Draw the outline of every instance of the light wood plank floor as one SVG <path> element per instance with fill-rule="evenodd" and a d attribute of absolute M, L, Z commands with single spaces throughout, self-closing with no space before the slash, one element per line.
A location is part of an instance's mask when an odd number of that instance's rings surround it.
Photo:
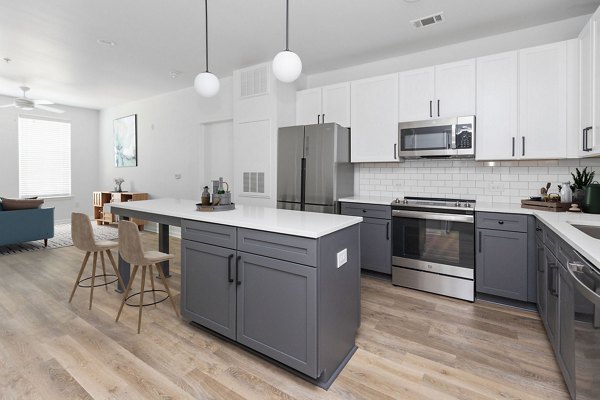
<path fill-rule="evenodd" d="M 92 311 L 88 310 L 89 290 L 79 288 L 71 304 L 66 301 L 84 255 L 74 247 L 37 251 L 0 257 L 0 398 L 5 399 L 271 399 L 569 399 L 540 320 L 536 314 L 484 303 L 474 304 L 396 287 L 377 278 L 362 277 L 362 324 L 357 339 L 359 349 L 329 391 L 324 391 L 239 348 L 176 318 L 168 302 L 144 309 L 141 335 L 136 334 L 137 310 L 126 306 L 119 323 L 114 322 L 120 299 L 114 289 L 96 288 Z M 171 238 L 171 249 L 176 255 L 169 284 L 179 300 L 179 241 Z M 157 236 L 146 232 L 143 237 L 148 249 L 156 248 Z"/>

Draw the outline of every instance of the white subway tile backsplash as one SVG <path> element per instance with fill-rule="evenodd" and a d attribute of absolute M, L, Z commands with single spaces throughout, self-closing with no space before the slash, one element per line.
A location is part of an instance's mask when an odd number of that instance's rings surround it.
<path fill-rule="evenodd" d="M 571 159 L 567 160 L 557 160 L 482 162 L 471 160 L 408 160 L 403 163 L 373 163 L 355 164 L 355 172 L 358 176 L 359 186 L 356 195 L 401 197 L 405 195 L 439 197 L 462 197 L 476 200 L 480 202 L 506 202 L 519 203 L 521 199 L 539 194 L 540 188 L 551 182 L 551 192 L 558 192 L 558 184 L 573 180 L 570 174 L 577 168 L 581 169 L 587 166 L 589 170 L 595 170 L 600 179 L 600 159 Z"/>

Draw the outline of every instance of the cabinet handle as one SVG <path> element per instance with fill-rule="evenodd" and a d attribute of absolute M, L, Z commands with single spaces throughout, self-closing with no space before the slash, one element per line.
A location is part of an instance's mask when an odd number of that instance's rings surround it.
<path fill-rule="evenodd" d="M 544 249 L 543 246 L 539 246 L 537 250 L 538 251 L 537 264 L 537 270 L 538 272 L 542 272 L 544 271 L 543 268 L 540 268 L 543 262 L 543 253 Z"/>
<path fill-rule="evenodd" d="M 589 152 L 593 149 L 590 147 L 588 147 L 589 141 L 589 131 L 593 129 L 593 127 L 591 126 L 586 128 L 583 131 L 583 151 Z"/>
<path fill-rule="evenodd" d="M 538 227 L 537 229 L 536 227 L 536 231 L 540 232 L 541 230 L 542 232 L 542 229 Z"/>
<path fill-rule="evenodd" d="M 395 143 L 394 146 L 394 159 L 397 159 L 397 143 Z"/>
<path fill-rule="evenodd" d="M 515 137 L 512 137 L 512 157 L 516 156 L 515 155 Z"/>
<path fill-rule="evenodd" d="M 390 241 L 390 235 L 389 230 L 390 226 L 390 222 L 387 222 L 386 227 L 386 240 Z"/>
<path fill-rule="evenodd" d="M 498 224 L 502 225 L 505 223 L 503 222 L 505 221 L 501 220 L 497 222 L 499 223 Z"/>
<path fill-rule="evenodd" d="M 239 254 L 236 258 L 236 275 L 237 285 L 241 285 L 242 282 L 240 278 L 239 269 L 239 262 L 241 258 L 241 257 Z"/>
<path fill-rule="evenodd" d="M 525 156 L 525 138 L 526 137 L 522 136 L 522 156 Z"/>
<path fill-rule="evenodd" d="M 231 266 L 232 268 L 232 260 L 234 256 L 234 254 L 230 254 L 228 257 L 228 280 L 230 283 L 234 282 L 232 275 Z"/>
<path fill-rule="evenodd" d="M 318 114 L 317 123 L 318 124 L 320 124 L 320 114 Z"/>
<path fill-rule="evenodd" d="M 437 116 L 440 117 L 440 101 L 438 98 L 437 103 Z"/>
<path fill-rule="evenodd" d="M 482 233 L 480 230 L 478 233 L 479 244 L 478 249 L 479 253 L 483 252 L 482 251 Z"/>
<path fill-rule="evenodd" d="M 365 209 L 363 209 L 362 212 L 365 213 L 368 211 Z"/>
<path fill-rule="evenodd" d="M 325 121 L 325 114 L 322 114 L 322 122 L 324 125 Z"/>
<path fill-rule="evenodd" d="M 433 102 L 434 101 L 430 100 L 429 109 L 430 107 L 430 118 L 434 117 L 433 116 L 433 113 L 432 108 Z"/>
<path fill-rule="evenodd" d="M 556 272 L 558 269 L 557 265 L 554 263 L 549 263 L 548 286 L 548 288 L 550 292 L 554 297 L 558 297 L 558 292 L 555 287 L 556 276 Z"/>

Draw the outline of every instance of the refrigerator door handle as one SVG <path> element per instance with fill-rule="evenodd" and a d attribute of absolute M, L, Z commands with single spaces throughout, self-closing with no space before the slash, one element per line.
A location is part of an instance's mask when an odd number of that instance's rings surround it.
<path fill-rule="evenodd" d="M 305 136 L 305 147 L 304 156 L 305 158 L 309 156 L 309 140 L 310 136 Z"/>
<path fill-rule="evenodd" d="M 306 158 L 302 158 L 301 161 L 301 178 L 300 209 L 301 211 L 305 211 L 306 189 Z"/>

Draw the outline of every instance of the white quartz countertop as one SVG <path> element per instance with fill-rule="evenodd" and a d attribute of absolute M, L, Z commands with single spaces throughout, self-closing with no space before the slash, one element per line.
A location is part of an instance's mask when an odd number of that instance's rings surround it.
<path fill-rule="evenodd" d="M 340 202 L 363 203 L 368 204 L 387 205 L 391 205 L 391 203 L 395 198 L 386 197 L 370 196 L 353 196 L 349 197 L 341 198 L 339 200 Z"/>
<path fill-rule="evenodd" d="M 311 238 L 318 238 L 361 222 L 363 218 L 357 217 L 297 211 L 236 204 L 235 210 L 210 212 L 196 211 L 196 205 L 199 201 L 167 198 L 121 203 L 111 203 L 111 207 L 117 209 L 124 209 L 157 214 L 172 217 L 258 230 Z"/>

